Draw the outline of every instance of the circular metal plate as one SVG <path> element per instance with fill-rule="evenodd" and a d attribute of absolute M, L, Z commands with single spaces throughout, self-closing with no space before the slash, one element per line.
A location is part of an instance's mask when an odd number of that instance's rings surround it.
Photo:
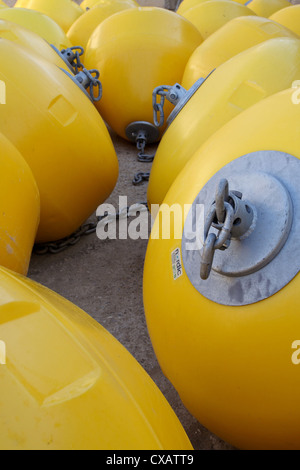
<path fill-rule="evenodd" d="M 158 129 L 152 124 L 148 122 L 144 121 L 137 121 L 128 125 L 125 131 L 127 138 L 131 141 L 135 143 L 136 141 L 137 136 L 141 131 L 145 133 L 147 140 L 147 144 L 150 144 L 155 143 L 159 140 L 160 134 Z"/>
<path fill-rule="evenodd" d="M 298 192 L 300 181 L 300 161 L 293 156 L 278 151 L 263 151 L 246 155 L 235 160 L 220 170 L 203 188 L 195 200 L 186 220 L 182 240 L 182 254 L 185 270 L 191 282 L 200 293 L 211 300 L 224 305 L 238 306 L 251 304 L 269 297 L 279 291 L 296 276 L 300 268 L 299 232 L 300 228 L 300 198 Z M 227 178 L 230 189 L 243 192 L 243 199 L 248 200 L 256 209 L 256 227 L 246 239 L 232 240 L 229 248 L 224 251 L 216 250 L 211 276 L 205 281 L 200 278 L 201 251 L 203 246 L 202 237 L 202 230 L 204 219 L 213 201 L 217 185 L 221 178 Z M 191 238 L 191 227 L 197 227 L 197 237 Z M 198 216 L 204 213 L 204 218 Z"/>
<path fill-rule="evenodd" d="M 188 90 L 184 96 L 175 107 L 171 113 L 170 114 L 167 120 L 167 126 L 170 126 L 171 124 L 186 105 L 197 91 L 209 77 L 214 71 L 215 69 L 205 78 L 199 78 L 192 87 Z"/>

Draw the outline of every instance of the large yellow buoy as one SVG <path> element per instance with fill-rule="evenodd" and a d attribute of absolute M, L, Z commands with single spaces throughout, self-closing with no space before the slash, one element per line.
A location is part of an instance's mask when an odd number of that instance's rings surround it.
<path fill-rule="evenodd" d="M 182 16 L 189 20 L 193 24 L 195 25 L 200 32 L 202 37 L 206 39 L 225 24 L 234 18 L 242 16 L 253 16 L 253 11 L 241 4 L 228 0 L 212 0 L 200 4 L 182 13 Z"/>
<path fill-rule="evenodd" d="M 183 0 L 180 4 L 177 10 L 178 15 L 179 14 L 183 14 L 186 11 L 202 3 L 209 1 L 210 0 Z M 247 0 L 235 0 L 236 3 L 239 3 L 245 5 L 247 2 Z"/>
<path fill-rule="evenodd" d="M 158 141 L 159 133 L 153 124 L 152 95 L 153 89 L 160 84 L 181 81 L 184 69 L 189 57 L 202 40 L 200 33 L 190 22 L 173 12 L 159 8 L 135 8 L 120 12 L 108 18 L 96 28 L 89 41 L 85 56 L 85 63 L 88 68 L 97 68 L 101 73 L 101 80 L 103 87 L 103 96 L 97 107 L 102 116 L 115 132 L 124 138 L 135 141 L 140 132 L 147 136 L 148 143 Z M 173 107 L 167 106 L 166 113 L 170 112 Z"/>
<path fill-rule="evenodd" d="M 158 147 L 151 171 L 148 192 L 148 204 L 161 204 L 173 182 L 197 149 L 212 135 L 221 127 L 240 113 L 264 98 L 287 88 L 300 77 L 300 40 L 289 38 L 276 38 L 264 42 L 253 47 L 234 57 L 216 69 L 208 79 L 197 89 L 192 88 L 177 105 L 168 120 L 169 126 Z M 188 102 L 186 96 L 190 97 Z"/>
<path fill-rule="evenodd" d="M 68 60 L 67 56 L 68 51 L 74 59 L 75 52 L 72 48 L 61 52 L 57 50 L 57 52 L 43 39 L 35 33 L 15 23 L 0 19 L 0 38 L 2 38 L 10 40 L 21 46 L 28 48 L 33 52 L 39 55 L 50 62 L 67 71 L 74 71 L 73 65 L 75 65 L 74 60 Z"/>
<path fill-rule="evenodd" d="M 175 414 L 158 388 L 138 363 L 121 344 L 93 319 L 77 307 L 48 289 L 28 279 L 15 275 L 10 271 L 0 268 L 0 386 L 1 390 L 0 417 L 0 450 L 9 450 L 193 450 L 188 438 Z"/>
<path fill-rule="evenodd" d="M 66 33 L 71 26 L 83 13 L 83 9 L 76 3 L 72 0 L 17 0 L 15 7 L 26 8 L 38 11 L 48 16 L 53 19 L 56 23 L 60 25 Z"/>
<path fill-rule="evenodd" d="M 297 37 L 294 33 L 283 26 L 268 19 L 257 17 L 239 17 L 230 21 L 204 41 L 194 52 L 191 56 L 186 66 L 181 84 L 185 88 L 189 88 L 200 78 L 205 77 L 213 70 L 237 54 L 255 45 L 272 38 L 281 37 Z"/>
<path fill-rule="evenodd" d="M 281 24 L 292 31 L 299 36 L 300 36 L 300 5 L 295 5 L 280 10 L 271 15 L 270 19 Z"/>
<path fill-rule="evenodd" d="M 37 11 L 23 8 L 7 8 L 0 10 L 0 18 L 9 21 L 16 23 L 34 32 L 44 39 L 50 44 L 54 45 L 59 50 L 65 49 L 73 46 L 60 26 L 53 20 L 47 16 Z"/>
<path fill-rule="evenodd" d="M 103 4 L 104 5 L 110 2 L 110 0 L 84 0 L 81 4 L 81 8 L 85 10 L 90 9 L 99 4 Z M 125 3 L 130 3 L 134 6 L 138 7 L 139 5 L 139 3 L 137 1 L 133 0 L 119 0 L 117 1 L 122 1 Z"/>
<path fill-rule="evenodd" d="M 250 0 L 250 1 L 247 6 L 259 16 L 265 17 L 269 17 L 277 11 L 278 11 L 284 8 L 292 6 L 291 5 L 291 3 L 287 0 Z"/>
<path fill-rule="evenodd" d="M 131 1 L 119 0 L 108 0 L 104 3 L 98 4 L 89 10 L 80 17 L 75 21 L 69 30 L 67 34 L 68 37 L 73 44 L 78 44 L 85 49 L 87 45 L 89 39 L 94 30 L 107 18 L 112 15 L 118 12 L 136 7 Z"/>
<path fill-rule="evenodd" d="M 38 188 L 30 168 L 15 147 L 0 133 L 0 188 L 1 193 L 0 212 L 0 265 L 8 268 L 21 274 L 26 275 L 28 270 L 32 250 L 38 227 L 40 216 L 40 200 Z M 4 108 L 6 99 L 5 94 L 5 90 L 0 81 L 0 106 Z"/>
<path fill-rule="evenodd" d="M 0 107 L 1 130 L 15 145 L 31 167 L 39 188 L 41 197 L 41 221 L 36 241 L 44 242 L 62 238 L 69 235 L 81 225 L 108 196 L 115 186 L 118 174 L 118 164 L 116 154 L 106 126 L 87 94 L 76 78 L 52 64 L 7 40 L 0 39 L 1 64 L 0 79 L 6 82 L 6 105 Z M 82 79 L 85 76 L 83 72 L 75 77 Z M 22 69 L 22 73 L 15 72 Z"/>
<path fill-rule="evenodd" d="M 269 97 L 240 114 L 221 129 L 195 154 L 172 186 L 156 219 L 147 251 L 144 276 L 144 302 L 149 332 L 162 369 L 178 391 L 185 405 L 200 422 L 223 439 L 241 449 L 300 449 L 300 410 L 298 399 L 300 385 L 299 316 L 299 241 L 300 201 L 299 196 L 300 160 L 300 88 L 294 88 Z M 166 208 L 171 206 L 176 211 L 175 224 L 171 226 L 171 236 L 159 240 L 159 222 L 164 213 L 167 226 Z"/>

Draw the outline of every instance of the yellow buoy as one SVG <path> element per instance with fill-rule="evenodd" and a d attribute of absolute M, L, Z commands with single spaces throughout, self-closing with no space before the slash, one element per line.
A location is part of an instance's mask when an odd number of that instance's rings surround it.
<path fill-rule="evenodd" d="M 210 0 L 183 0 L 180 4 L 177 10 L 178 15 L 179 14 L 182 14 L 188 10 L 202 3 L 209 1 Z M 247 0 L 235 0 L 236 3 L 245 4 L 247 3 Z"/>
<path fill-rule="evenodd" d="M 281 37 L 296 37 L 296 35 L 288 29 L 268 19 L 257 17 L 242 17 L 233 19 L 205 40 L 194 52 L 191 56 L 186 66 L 181 84 L 185 88 L 190 88 L 199 78 L 204 77 L 223 63 L 239 53 L 255 45 L 272 38 Z"/>
<path fill-rule="evenodd" d="M 59 24 L 66 33 L 71 26 L 83 13 L 83 9 L 76 3 L 72 0 L 17 0 L 15 7 L 26 8 L 38 11 L 48 16 L 54 20 L 58 24 Z"/>
<path fill-rule="evenodd" d="M 10 40 L 21 46 L 25 47 L 52 63 L 68 71 L 74 71 L 72 64 L 75 65 L 72 60 L 68 61 L 65 54 L 58 53 L 43 39 L 35 33 L 15 23 L 0 19 L 0 38 L 2 38 Z M 71 55 L 72 54 L 72 50 L 70 50 Z"/>
<path fill-rule="evenodd" d="M 291 3 L 287 0 L 251 0 L 248 5 L 249 8 L 253 11 L 259 16 L 265 17 L 269 17 L 277 11 L 278 11 L 284 8 L 292 6 L 291 5 Z"/>
<path fill-rule="evenodd" d="M 270 18 L 272 20 L 278 23 L 279 23 L 292 31 L 299 36 L 300 36 L 300 5 L 293 5 L 295 6 L 290 6 L 287 8 L 282 9 L 274 13 Z"/>
<path fill-rule="evenodd" d="M 90 9 L 99 4 L 105 5 L 106 4 L 110 2 L 110 0 L 84 0 L 81 4 L 81 8 L 85 10 Z M 133 0 L 123 0 L 123 2 L 124 3 L 130 3 L 134 6 L 138 7 L 139 5 L 139 3 L 137 1 Z M 118 1 L 122 1 L 122 0 L 118 0 Z"/>
<path fill-rule="evenodd" d="M 0 14 L 0 18 L 20 25 L 37 34 L 44 39 L 50 44 L 54 45 L 59 50 L 65 49 L 73 46 L 60 26 L 53 20 L 47 16 L 37 11 L 23 8 L 8 8 L 6 9 L 1 9 Z"/>
<path fill-rule="evenodd" d="M 300 388 L 299 313 L 299 235 L 300 128 L 300 88 L 294 88 L 274 95 L 249 108 L 223 127 L 196 153 L 176 180 L 164 201 L 160 216 L 156 218 L 147 252 L 144 276 L 144 302 L 148 326 L 154 348 L 162 368 L 179 393 L 185 405 L 200 422 L 223 439 L 241 449 L 300 449 L 300 442 L 298 393 Z M 174 228 L 169 238 L 159 239 L 159 222 L 166 208 L 172 206 L 176 211 Z M 185 204 L 186 214 L 180 219 Z M 216 247 L 227 247 L 223 252 Z M 220 228 L 214 231 L 211 221 L 215 226 Z M 229 244 L 228 233 L 232 238 Z"/>
<path fill-rule="evenodd" d="M 200 32 L 202 37 L 206 39 L 225 24 L 234 18 L 242 16 L 253 16 L 254 12 L 245 6 L 229 0 L 212 0 L 200 4 L 182 13 L 182 16 L 189 20 L 193 24 L 195 25 Z"/>
<path fill-rule="evenodd" d="M 158 147 L 151 172 L 148 190 L 148 198 L 149 204 L 161 204 L 173 182 L 197 149 L 201 147 L 209 137 L 221 127 L 240 113 L 264 98 L 287 88 L 300 77 L 300 40 L 289 38 L 276 38 L 264 42 L 253 47 L 234 57 L 222 65 L 197 89 L 192 88 L 177 105 L 169 118 L 169 126 Z M 190 93 L 188 102 L 185 97 Z"/>
<path fill-rule="evenodd" d="M 76 306 L 39 284 L 0 268 L 0 383 L 2 399 L 0 405 L 0 450 L 7 450 L 172 450 L 193 450 L 188 437 L 172 409 L 156 385 L 137 362 L 122 345 L 94 320 Z"/>
<path fill-rule="evenodd" d="M 67 34 L 68 37 L 73 44 L 78 44 L 85 49 L 87 45 L 89 39 L 94 30 L 107 18 L 112 15 L 118 12 L 128 9 L 135 8 L 135 5 L 132 4 L 131 0 L 127 2 L 124 0 L 108 0 L 104 3 L 98 4 L 89 10 L 85 13 L 79 18 L 74 23 L 69 30 Z"/>
<path fill-rule="evenodd" d="M 0 265 L 8 268 L 21 274 L 26 275 L 28 270 L 32 250 L 38 227 L 40 215 L 40 201 L 39 192 L 35 180 L 31 171 L 24 159 L 13 145 L 0 133 L 0 166 L 1 170 L 0 175 L 1 200 L 0 207 Z M 6 96 L 5 89 L 0 81 L 0 106 L 5 107 Z"/>
<path fill-rule="evenodd" d="M 173 12 L 159 8 L 136 8 L 120 12 L 108 18 L 96 28 L 89 41 L 85 56 L 85 63 L 88 68 L 96 67 L 101 73 L 101 81 L 103 85 L 103 96 L 97 107 L 102 116 L 115 132 L 124 138 L 134 141 L 141 130 L 147 135 L 148 143 L 159 140 L 159 133 L 153 124 L 152 97 L 152 91 L 159 84 L 181 81 L 184 69 L 190 55 L 202 41 L 199 31 L 187 20 Z M 167 106 L 166 113 L 171 112 L 171 106 Z"/>
<path fill-rule="evenodd" d="M 108 196 L 116 184 L 118 173 L 118 164 L 116 154 L 106 126 L 88 96 L 75 77 L 70 75 L 52 64 L 31 53 L 8 40 L 2 39 L 0 43 L 1 63 L 0 79 L 6 82 L 7 104 L 0 108 L 1 130 L 15 145 L 31 167 L 39 188 L 41 197 L 41 221 L 36 241 L 41 242 L 55 240 L 68 236 L 81 225 Z M 16 69 L 23 73 L 15 73 Z M 82 78 L 82 73 L 76 77 Z"/>

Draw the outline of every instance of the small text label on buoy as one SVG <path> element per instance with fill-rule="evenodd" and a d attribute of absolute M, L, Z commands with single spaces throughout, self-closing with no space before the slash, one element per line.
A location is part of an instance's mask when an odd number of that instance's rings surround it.
<path fill-rule="evenodd" d="M 183 274 L 182 265 L 180 248 L 176 248 L 172 253 L 172 264 L 173 276 L 174 280 L 177 280 Z"/>

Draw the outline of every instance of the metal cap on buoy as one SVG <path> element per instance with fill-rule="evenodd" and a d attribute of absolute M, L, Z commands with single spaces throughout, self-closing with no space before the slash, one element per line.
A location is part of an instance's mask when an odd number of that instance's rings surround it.
<path fill-rule="evenodd" d="M 297 192 L 300 182 L 300 163 L 298 158 L 277 151 L 264 151 L 251 153 L 233 161 L 217 173 L 203 188 L 193 203 L 190 214 L 193 220 L 196 213 L 195 206 L 202 204 L 204 208 L 204 216 L 199 226 L 198 250 L 189 251 L 185 231 L 182 240 L 182 255 L 184 268 L 191 282 L 198 291 L 209 299 L 224 305 L 240 306 L 255 303 L 269 297 L 279 291 L 293 279 L 299 270 L 299 260 L 292 255 L 297 249 L 300 214 L 296 213 L 299 205 Z M 189 227 L 197 222 L 188 218 L 187 223 Z M 289 259 L 289 263 L 285 264 L 285 259 Z M 280 276 L 275 275 L 280 271 Z"/>

